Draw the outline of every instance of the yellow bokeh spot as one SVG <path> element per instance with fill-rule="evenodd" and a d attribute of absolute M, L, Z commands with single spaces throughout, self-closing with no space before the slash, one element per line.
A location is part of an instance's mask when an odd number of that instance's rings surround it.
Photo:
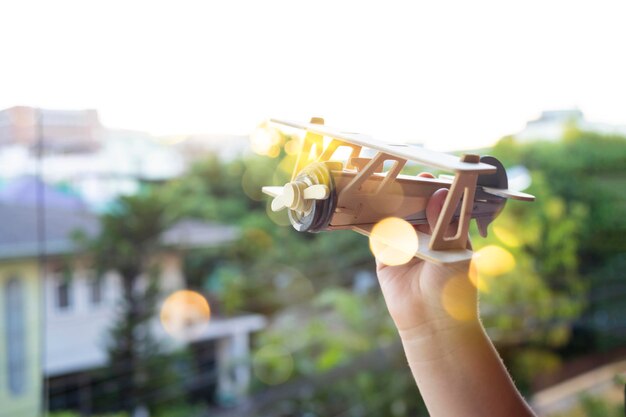
<path fill-rule="evenodd" d="M 294 138 L 290 140 L 286 143 L 284 148 L 287 155 L 293 156 L 297 155 L 300 151 L 301 147 L 299 140 Z"/>
<path fill-rule="evenodd" d="M 475 292 L 471 288 L 470 280 L 464 276 L 455 276 L 447 281 L 444 286 L 441 297 L 442 304 L 447 313 L 453 318 L 460 321 L 467 321 L 477 317 L 477 308 Z"/>
<path fill-rule="evenodd" d="M 380 262 L 391 266 L 404 264 L 410 261 L 414 256 L 418 248 L 418 239 L 416 231 L 411 224 L 404 220 L 396 217 L 390 217 L 380 221 L 374 226 L 370 235 L 370 248 L 373 254 Z"/>
<path fill-rule="evenodd" d="M 472 262 L 476 269 L 476 273 L 480 276 L 484 275 L 493 277 L 508 273 L 514 269 L 516 264 L 515 260 L 512 254 L 505 249 L 495 245 L 488 245 L 475 252 L 472 258 Z"/>
<path fill-rule="evenodd" d="M 209 304 L 205 297 L 195 291 L 185 290 L 179 290 L 168 296 L 162 305 L 160 313 L 160 321 L 167 333 L 176 338 L 187 339 L 196 337 L 202 334 L 205 330 L 209 322 L 211 313 Z"/>
<path fill-rule="evenodd" d="M 280 150 L 281 148 L 277 145 L 272 145 L 266 153 L 266 157 L 267 156 L 271 158 L 275 158 L 279 156 L 280 154 Z"/>
<path fill-rule="evenodd" d="M 494 226 L 493 231 L 496 237 L 504 244 L 509 247 L 519 247 L 521 244 L 520 240 L 515 234 L 504 228 L 499 226 Z"/>
<path fill-rule="evenodd" d="M 266 345 L 258 350 L 253 356 L 252 361 L 253 372 L 258 379 L 264 383 L 270 385 L 277 385 L 286 382 L 292 375 L 294 368 L 294 363 L 293 358 L 290 352 L 278 345 Z"/>
<path fill-rule="evenodd" d="M 279 155 L 281 138 L 279 133 L 274 129 L 267 126 L 267 124 L 262 124 L 253 131 L 250 136 L 250 141 L 251 149 L 256 153 L 260 155 L 275 157 Z"/>
<path fill-rule="evenodd" d="M 470 281 L 479 291 L 484 293 L 488 293 L 490 289 L 489 284 L 487 278 L 483 275 L 479 275 L 478 271 L 475 264 L 474 259 L 470 263 L 470 267 L 468 275 Z"/>

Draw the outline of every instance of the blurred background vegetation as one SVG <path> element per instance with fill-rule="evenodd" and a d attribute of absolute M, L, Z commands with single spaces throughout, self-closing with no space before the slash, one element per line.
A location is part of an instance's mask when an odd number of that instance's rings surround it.
<path fill-rule="evenodd" d="M 258 347 L 271 350 L 256 363 L 265 377 L 256 384 L 260 393 L 266 385 L 299 383 L 303 387 L 271 405 L 285 415 L 340 415 L 410 415 L 423 410 L 376 285 L 357 289 L 359 273 L 375 270 L 366 239 L 351 232 L 300 234 L 290 228 L 283 214 L 268 213 L 267 203 L 260 193 L 261 184 L 281 184 L 292 163 L 283 148 L 292 138 L 282 136 L 279 155 L 274 158 L 255 156 L 223 166 L 217 159 L 201 162 L 186 176 L 158 190 L 177 202 L 172 208 L 185 215 L 239 224 L 244 230 L 240 241 L 197 279 L 199 284 L 218 293 L 226 311 L 246 310 L 261 312 L 275 318 L 270 328 L 257 337 Z M 487 240 L 473 235 L 476 249 L 496 245 L 513 254 L 515 266 L 502 274 L 481 276 L 481 310 L 483 321 L 521 388 L 528 394 L 536 375 L 557 370 L 568 359 L 626 345 L 626 280 L 624 274 L 626 256 L 626 138 L 569 129 L 562 141 L 519 144 L 512 138 L 503 138 L 490 152 L 508 167 L 519 165 L 529 168 L 533 181 L 528 191 L 538 197 L 534 205 L 511 201 L 493 225 Z M 308 383 L 309 378 L 319 378 L 323 383 Z"/>
<path fill-rule="evenodd" d="M 349 231 L 313 234 L 298 233 L 291 228 L 285 212 L 272 213 L 259 188 L 264 185 L 284 183 L 294 162 L 293 137 L 281 135 L 269 156 L 251 155 L 225 164 L 214 156 L 197 163 L 187 174 L 169 182 L 145 185 L 144 191 L 131 199 L 161 202 L 164 211 L 157 214 L 167 219 L 196 218 L 240 226 L 240 239 L 228 248 L 190 251 L 183 262 L 189 286 L 208 295 L 213 310 L 225 316 L 244 311 L 262 313 L 270 318 L 270 325 L 255 336 L 251 362 L 255 377 L 249 402 L 221 415 L 306 416 L 408 416 L 427 415 L 412 379 L 377 285 L 367 239 Z M 499 158 L 507 167 L 522 166 L 528 168 L 533 182 L 527 191 L 538 198 L 533 205 L 511 201 L 490 228 L 490 236 L 484 239 L 472 228 L 473 244 L 477 253 L 498 253 L 499 265 L 478 269 L 481 318 L 523 393 L 529 395 L 578 358 L 600 356 L 626 348 L 626 138 L 583 131 L 571 127 L 560 141 L 519 143 L 512 137 L 505 137 L 492 148 L 479 151 Z M 581 398 L 580 416 L 612 415 L 613 408 L 597 398 Z M 156 407 L 157 414 L 176 415 L 175 410 Z M 183 414 L 192 409 L 181 404 L 177 409 Z"/>

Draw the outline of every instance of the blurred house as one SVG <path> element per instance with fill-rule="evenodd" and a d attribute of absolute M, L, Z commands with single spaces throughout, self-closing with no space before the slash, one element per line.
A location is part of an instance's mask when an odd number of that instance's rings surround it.
<path fill-rule="evenodd" d="M 92 385 L 90 371 L 107 365 L 106 340 L 109 328 L 115 320 L 117 304 L 122 293 L 119 275 L 113 270 L 98 276 L 72 235 L 78 229 L 88 236 L 95 236 L 99 230 L 98 218 L 83 209 L 62 204 L 52 204 L 40 213 L 35 204 L 0 202 L 0 332 L 3 336 L 0 342 L 0 417 L 37 416 L 41 404 L 42 380 L 46 377 L 51 409 L 66 408 L 89 410 Z M 264 317 L 257 315 L 243 315 L 235 317 L 212 317 L 209 325 L 190 329 L 190 336 L 182 342 L 170 338 L 156 318 L 153 327 L 155 335 L 172 350 L 184 343 L 199 352 L 203 371 L 216 377 L 207 379 L 204 375 L 194 375 L 194 388 L 209 397 L 209 391 L 223 398 L 236 398 L 244 393 L 250 380 L 250 368 L 246 361 L 239 360 L 248 357 L 250 333 L 264 327 Z M 162 250 L 158 260 L 160 267 L 160 285 L 163 296 L 186 286 L 181 257 L 186 250 L 202 247 L 213 247 L 227 244 L 238 236 L 237 228 L 217 224 L 188 220 L 174 225 L 161 236 Z"/>
<path fill-rule="evenodd" d="M 35 260 L 9 256 L 9 257 L 0 256 L 0 347 L 0 416 L 30 417 L 39 415 L 42 391 L 41 363 L 42 321 L 40 305 L 41 295 L 38 264 Z M 0 228 L 0 237 L 5 234 L 4 228 Z M 34 232 L 31 227 L 29 232 Z"/>
<path fill-rule="evenodd" d="M 96 110 L 48 110 L 22 106 L 0 110 L 0 184 L 25 176 L 41 175 L 45 182 L 52 184 L 61 184 L 77 191 L 91 208 L 98 210 L 106 208 L 111 201 L 120 195 L 134 194 L 138 189 L 141 181 L 161 181 L 181 175 L 186 170 L 186 162 L 181 150 L 170 144 L 161 142 L 144 132 L 107 128 L 101 125 Z"/>
<path fill-rule="evenodd" d="M 46 153 L 86 152 L 93 151 L 99 146 L 100 138 L 103 128 L 99 120 L 97 111 L 92 109 L 84 110 L 62 110 L 40 109 L 24 106 L 16 106 L 0 111 L 0 146 L 13 145 L 22 145 L 30 149 L 34 149 L 41 145 Z"/>
<path fill-rule="evenodd" d="M 553 110 L 543 111 L 539 118 L 527 122 L 526 127 L 520 132 L 512 136 L 520 141 L 529 141 L 540 140 L 557 141 L 562 139 L 566 130 L 570 127 L 574 127 L 583 130 L 609 134 L 619 134 L 626 135 L 626 127 L 594 122 L 586 120 L 582 111 L 578 109 L 565 109 L 563 110 Z"/>
<path fill-rule="evenodd" d="M 43 184 L 36 176 L 24 176 L 8 182 L 2 187 L 0 187 L 0 204 L 35 206 L 41 202 L 45 207 L 62 208 L 69 210 L 86 210 L 88 207 L 81 197 L 71 189 L 59 187 L 54 187 Z"/>
<path fill-rule="evenodd" d="M 194 162 L 211 154 L 224 161 L 240 158 L 250 151 L 248 136 L 199 134 L 162 136 L 157 137 L 144 132 L 109 128 L 102 125 L 96 110 L 53 110 L 19 106 L 0 110 L 0 184 L 25 176 L 40 175 L 48 184 L 59 184 L 77 191 L 92 209 L 99 210 L 106 209 L 109 203 L 119 196 L 136 193 L 142 181 L 162 181 L 179 176 Z"/>

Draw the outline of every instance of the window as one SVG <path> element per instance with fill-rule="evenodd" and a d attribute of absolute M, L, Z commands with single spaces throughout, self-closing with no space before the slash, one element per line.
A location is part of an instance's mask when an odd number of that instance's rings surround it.
<path fill-rule="evenodd" d="M 67 310 L 71 307 L 72 303 L 71 290 L 72 280 L 70 274 L 64 273 L 60 274 L 56 277 L 55 300 L 55 304 L 58 310 Z"/>
<path fill-rule="evenodd" d="M 26 386 L 26 352 L 26 331 L 25 308 L 25 297 L 23 283 L 18 278 L 12 278 L 6 283 L 5 292 L 5 309 L 4 316 L 6 320 L 4 338 L 7 344 L 8 382 L 9 391 L 14 395 L 19 395 L 25 392 Z"/>
<path fill-rule="evenodd" d="M 89 299 L 92 305 L 100 305 L 103 300 L 104 283 L 104 279 L 101 275 L 95 274 L 89 274 L 87 278 L 88 282 L 89 294 Z"/>

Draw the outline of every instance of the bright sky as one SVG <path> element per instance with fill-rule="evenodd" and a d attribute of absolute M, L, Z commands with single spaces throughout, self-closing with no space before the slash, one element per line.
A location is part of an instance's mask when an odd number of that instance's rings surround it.
<path fill-rule="evenodd" d="M 312 115 L 325 117 L 328 125 L 371 134 L 382 140 L 421 142 L 436 149 L 469 148 L 493 143 L 498 137 L 521 130 L 526 122 L 546 109 L 580 107 L 592 121 L 626 124 L 626 4 L 622 1 L 548 1 L 544 0 L 506 1 L 321 1 L 275 0 L 177 1 L 45 1 L 16 0 L 3 2 L 0 14 L 0 109 L 21 104 L 55 108 L 97 108 L 107 126 L 145 130 L 155 133 L 247 133 L 267 117 L 307 120 Z"/>

